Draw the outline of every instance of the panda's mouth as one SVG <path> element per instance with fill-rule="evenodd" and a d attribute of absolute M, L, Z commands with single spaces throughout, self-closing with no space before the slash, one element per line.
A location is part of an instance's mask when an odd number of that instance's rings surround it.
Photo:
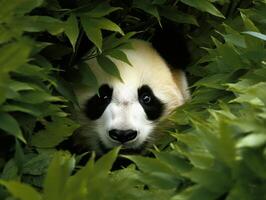
<path fill-rule="evenodd" d="M 129 147 L 125 145 L 122 145 L 122 147 L 119 152 L 121 154 L 127 155 L 136 154 L 142 154 L 142 153 L 146 148 L 146 143 L 143 143 L 143 144 L 137 147 L 131 148 L 133 147 Z M 112 149 L 113 148 L 106 147 L 104 143 L 101 141 L 99 141 L 99 147 L 102 153 L 106 153 Z"/>

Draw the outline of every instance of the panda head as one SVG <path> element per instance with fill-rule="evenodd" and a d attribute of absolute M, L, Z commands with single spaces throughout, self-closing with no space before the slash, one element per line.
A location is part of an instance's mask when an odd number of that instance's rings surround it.
<path fill-rule="evenodd" d="M 98 79 L 99 84 L 98 93 L 87 88 L 80 90 L 76 90 L 76 94 L 79 100 L 81 107 L 81 123 L 86 127 L 82 131 L 82 135 L 88 138 L 87 142 L 91 149 L 100 152 L 106 149 L 110 149 L 121 144 L 124 148 L 135 150 L 140 149 L 155 138 L 154 131 L 156 125 L 177 107 L 183 104 L 188 96 L 186 80 L 184 74 L 180 71 L 171 71 L 168 65 L 153 47 L 150 43 L 138 40 L 133 40 L 132 42 L 134 49 L 123 50 L 126 54 L 132 66 L 129 65 L 124 62 L 111 58 L 118 68 L 123 82 L 103 71 L 95 59 L 88 60 L 88 64 Z"/>

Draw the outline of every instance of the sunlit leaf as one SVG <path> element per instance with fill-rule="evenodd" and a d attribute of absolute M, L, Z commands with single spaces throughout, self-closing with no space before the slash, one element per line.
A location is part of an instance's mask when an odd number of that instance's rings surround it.
<path fill-rule="evenodd" d="M 243 32 L 241 33 L 247 34 L 260 39 L 266 41 L 266 35 L 258 32 L 248 31 Z"/>
<path fill-rule="evenodd" d="M 0 184 L 5 186 L 8 190 L 13 196 L 13 197 L 17 198 L 21 200 L 40 200 L 42 199 L 40 194 L 32 187 L 28 185 L 15 181 L 6 181 L 0 180 Z"/>
<path fill-rule="evenodd" d="M 62 198 L 64 194 L 63 195 L 65 185 L 67 180 L 71 173 L 74 168 L 75 161 L 74 159 L 69 153 L 65 152 L 60 152 L 56 153 L 48 169 L 47 175 L 44 182 L 44 192 L 43 199 L 46 200 L 57 200 Z"/>
<path fill-rule="evenodd" d="M 120 149 L 120 147 L 117 147 L 110 151 L 99 159 L 95 164 L 94 169 L 95 171 L 93 172 L 97 174 L 97 175 L 101 173 L 104 175 L 107 175 L 111 169 L 117 156 Z"/>
<path fill-rule="evenodd" d="M 239 140 L 238 144 L 237 142 L 237 147 L 241 148 L 244 147 L 258 147 L 266 143 L 266 135 L 264 133 L 261 133 L 257 134 L 252 134 L 248 135 L 245 137 Z"/>

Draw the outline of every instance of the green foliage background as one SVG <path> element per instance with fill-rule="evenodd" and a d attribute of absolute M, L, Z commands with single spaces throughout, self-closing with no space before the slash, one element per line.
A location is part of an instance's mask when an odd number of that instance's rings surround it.
<path fill-rule="evenodd" d="M 266 200 L 266 53 L 265 47 L 266 35 L 266 0 L 174 0 L 92 1 L 86 0 L 68 1 L 46 0 L 0 0 L 0 160 L 1 178 L 0 199 L 47 200 L 145 199 L 198 200 Z M 95 162 L 94 157 L 83 167 L 76 165 L 83 155 L 73 156 L 66 152 L 57 151 L 55 147 L 73 133 L 79 126 L 70 116 L 71 109 L 77 106 L 76 99 L 72 91 L 72 84 L 60 78 L 62 71 L 70 71 L 80 81 L 75 83 L 82 87 L 97 87 L 97 81 L 90 69 L 82 60 L 96 57 L 102 68 L 107 72 L 120 79 L 119 72 L 107 55 L 128 63 L 127 57 L 120 49 L 131 48 L 129 38 L 134 37 L 148 40 L 152 35 L 155 27 L 164 18 L 174 21 L 188 39 L 192 58 L 191 64 L 187 70 L 191 85 L 192 100 L 184 106 L 178 109 L 169 119 L 174 125 L 174 129 L 165 131 L 171 136 L 166 145 L 151 150 L 155 157 L 131 156 L 123 156 L 135 163 L 121 170 L 110 171 L 119 149 L 114 149 Z M 84 40 L 92 47 L 86 57 L 78 60 Z"/>

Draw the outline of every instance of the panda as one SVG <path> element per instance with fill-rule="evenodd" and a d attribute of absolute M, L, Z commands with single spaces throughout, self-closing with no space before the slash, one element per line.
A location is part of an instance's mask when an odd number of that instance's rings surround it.
<path fill-rule="evenodd" d="M 121 145 L 125 152 L 141 152 L 155 142 L 157 135 L 158 124 L 164 120 L 178 107 L 184 104 L 190 97 L 186 76 L 182 70 L 172 66 L 161 55 L 157 49 L 150 43 L 142 40 L 131 39 L 132 49 L 124 49 L 123 51 L 127 56 L 132 66 L 122 61 L 109 57 L 116 65 L 123 81 L 103 71 L 97 62 L 96 58 L 88 60 L 87 63 L 97 78 L 99 85 L 98 92 L 89 88 L 75 88 L 75 93 L 78 99 L 81 109 L 77 111 L 77 117 L 80 122 L 81 127 L 74 136 L 75 140 L 75 145 L 96 152 L 97 155 L 101 155 L 114 147 Z"/>

